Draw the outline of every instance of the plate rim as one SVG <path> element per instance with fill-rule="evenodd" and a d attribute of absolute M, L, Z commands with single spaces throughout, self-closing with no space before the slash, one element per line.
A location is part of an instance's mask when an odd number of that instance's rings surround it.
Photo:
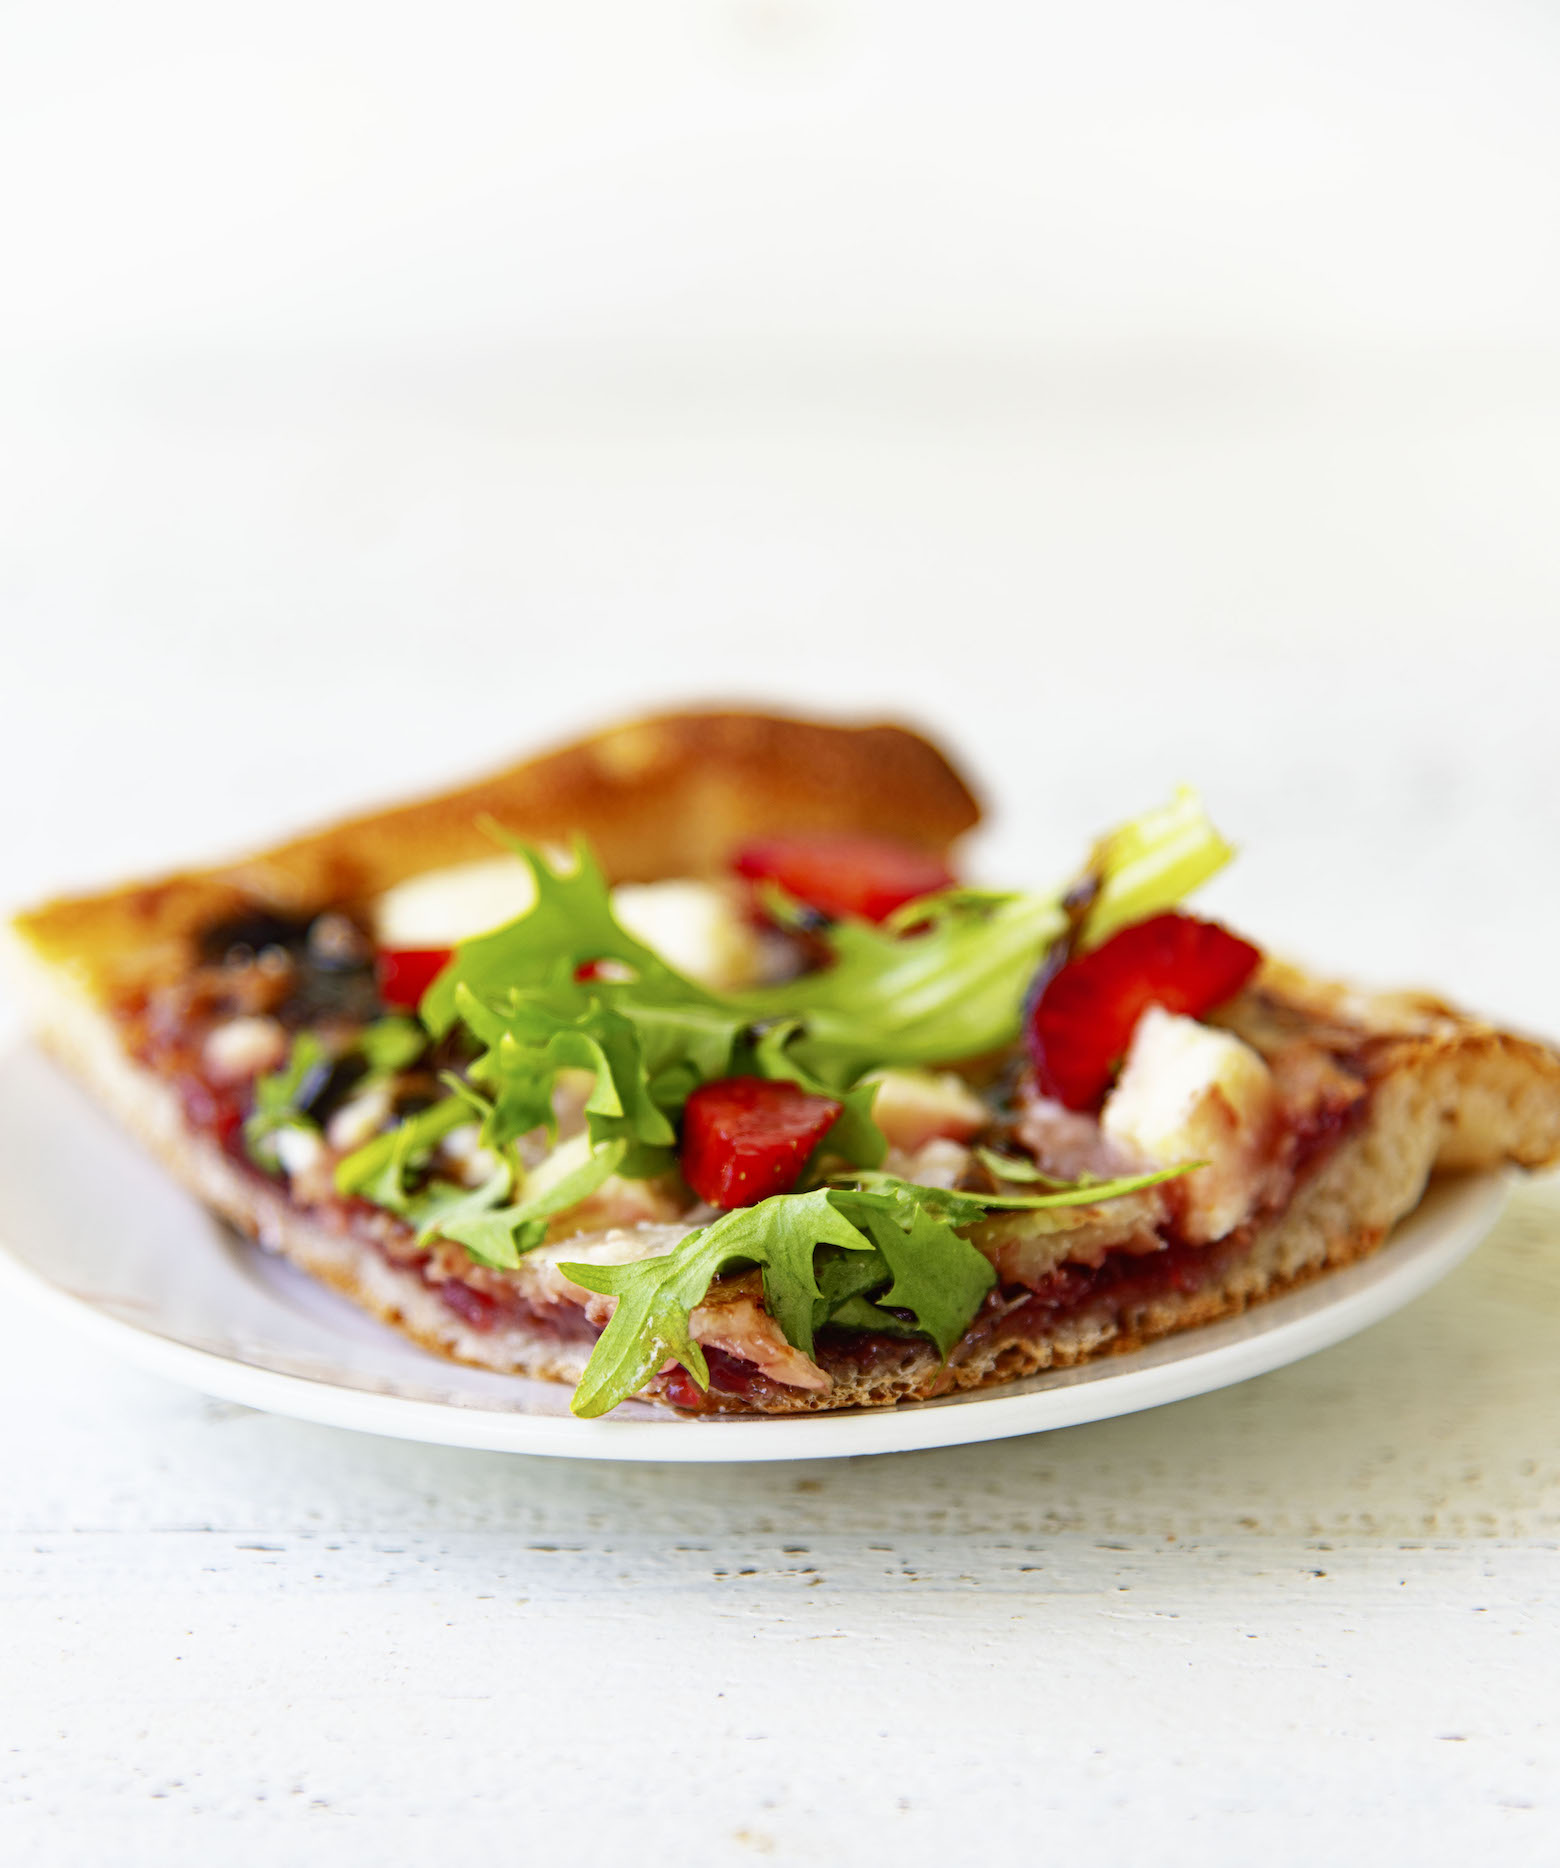
<path fill-rule="evenodd" d="M 1516 1176 L 1510 1169 L 1432 1181 L 1422 1200 L 1375 1252 L 1353 1264 L 1327 1271 L 1236 1316 L 1162 1339 L 1142 1350 L 1028 1378 L 1022 1392 L 997 1389 L 880 1409 L 765 1417 L 577 1418 L 406 1397 L 269 1368 L 179 1340 L 112 1312 L 54 1282 L 0 1239 L 0 1285 L 136 1366 L 213 1397 L 293 1419 L 427 1444 L 550 1457 L 705 1464 L 760 1463 L 919 1451 L 1005 1439 L 1125 1415 L 1236 1385 L 1338 1344 L 1406 1306 L 1462 1262 L 1494 1227 Z"/>

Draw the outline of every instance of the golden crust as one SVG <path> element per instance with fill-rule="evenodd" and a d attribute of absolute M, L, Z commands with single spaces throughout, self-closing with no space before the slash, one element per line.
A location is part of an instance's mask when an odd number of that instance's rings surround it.
<path fill-rule="evenodd" d="M 619 725 L 451 792 L 343 822 L 237 861 L 91 896 L 58 900 L 16 917 L 15 932 L 43 964 L 66 972 L 97 1001 L 188 966 L 192 935 L 255 904 L 300 913 L 371 897 L 413 875 L 495 853 L 484 819 L 530 839 L 562 840 L 579 831 L 589 838 L 614 882 L 714 873 L 743 838 L 777 830 L 845 830 L 894 836 L 940 852 L 979 820 L 979 806 L 960 775 L 928 741 L 896 725 L 845 726 L 734 710 L 664 715 Z"/>

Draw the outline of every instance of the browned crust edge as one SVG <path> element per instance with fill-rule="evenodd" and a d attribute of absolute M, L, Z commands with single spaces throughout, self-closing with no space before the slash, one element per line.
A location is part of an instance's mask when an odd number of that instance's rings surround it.
<path fill-rule="evenodd" d="M 78 988 L 97 1000 L 187 966 L 194 933 L 257 902 L 297 913 L 374 896 L 411 875 L 495 854 L 485 818 L 527 838 L 553 841 L 585 833 L 614 881 L 714 873 L 743 838 L 778 830 L 840 830 L 890 835 L 940 852 L 979 820 L 979 805 L 962 777 L 930 742 L 897 724 L 848 725 L 734 710 L 667 714 L 618 725 L 450 792 L 348 820 L 243 859 L 92 895 L 56 900 L 15 917 L 14 931 L 39 960 L 70 975 Z"/>

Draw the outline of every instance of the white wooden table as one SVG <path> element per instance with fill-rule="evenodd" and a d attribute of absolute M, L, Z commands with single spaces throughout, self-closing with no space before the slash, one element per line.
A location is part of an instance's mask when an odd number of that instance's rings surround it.
<path fill-rule="evenodd" d="M 8 1316 L 0 1325 L 0 1393 L 11 1421 L 4 1506 L 0 1849 L 7 1861 L 418 1863 L 428 1853 L 579 1851 L 586 1858 L 825 1861 L 891 1844 L 915 1862 L 959 1857 L 978 1811 L 983 1851 L 1019 1859 L 1061 1837 L 1133 1861 L 1279 1860 L 1552 1861 L 1560 1732 L 1551 1687 L 1560 1658 L 1560 1388 L 1553 1365 L 1560 1310 L 1560 1201 L 1547 1188 L 1519 1194 L 1494 1239 L 1435 1293 L 1363 1338 L 1245 1387 L 1148 1415 L 985 1448 L 780 1468 L 611 1467 L 452 1452 L 310 1428 L 179 1393 Z"/>
<path fill-rule="evenodd" d="M 976 855 L 993 878 L 1062 875 L 1094 829 L 1193 778 L 1245 848 L 1209 906 L 1323 968 L 1427 982 L 1531 1028 L 1560 1032 L 1560 736 L 1555 723 L 1560 272 L 1543 241 L 1560 161 L 1554 50 L 1528 15 L 1305 10 L 1072 9 L 1069 45 L 993 56 L 994 11 L 951 48 L 927 9 L 705 6 L 657 37 L 641 8 L 513 17 L 508 57 L 485 62 L 346 0 L 296 11 L 311 62 L 210 16 L 196 44 L 172 18 L 72 0 L 17 12 L 22 38 L 0 65 L 0 169 L 24 178 L 0 309 L 0 905 L 175 863 L 463 772 L 650 700 L 750 696 L 927 719 L 967 753 L 999 815 Z M 1560 1186 L 1530 1185 L 1470 1263 L 1399 1317 L 1299 1367 L 1149 1415 L 983 1448 L 797 1468 L 622 1468 L 448 1452 L 267 1419 L 133 1374 L 24 1314 L 0 1313 L 0 1862 L 46 1868 L 554 1862 L 1554 1863 L 1560 1843 Z"/>

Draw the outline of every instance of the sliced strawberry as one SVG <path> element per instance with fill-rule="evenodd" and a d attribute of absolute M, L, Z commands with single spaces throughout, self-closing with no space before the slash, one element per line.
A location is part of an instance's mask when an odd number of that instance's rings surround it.
<path fill-rule="evenodd" d="M 689 1097 L 684 1114 L 681 1166 L 684 1178 L 701 1199 L 722 1207 L 746 1206 L 791 1190 L 811 1154 L 836 1121 L 844 1105 L 832 1098 L 809 1093 L 791 1083 L 750 1077 L 720 1079 L 702 1086 Z"/>
<path fill-rule="evenodd" d="M 1029 1012 L 1028 1045 L 1042 1092 L 1074 1110 L 1090 1110 L 1098 1105 L 1130 1043 L 1138 1019 L 1151 1004 L 1184 1016 L 1201 1017 L 1235 995 L 1261 961 L 1261 951 L 1216 923 L 1167 912 L 1125 928 L 1092 951 L 1063 964 L 1037 991 Z"/>
<path fill-rule="evenodd" d="M 809 833 L 769 837 L 748 843 L 739 850 L 733 864 L 737 874 L 754 881 L 771 880 L 795 898 L 831 918 L 849 916 L 879 923 L 907 902 L 950 886 L 955 879 L 942 858 L 921 848 L 887 838 L 829 833 Z"/>
<path fill-rule="evenodd" d="M 452 949 L 381 949 L 376 956 L 376 972 L 380 996 L 387 1006 L 415 1010 L 428 988 L 452 957 Z"/>

